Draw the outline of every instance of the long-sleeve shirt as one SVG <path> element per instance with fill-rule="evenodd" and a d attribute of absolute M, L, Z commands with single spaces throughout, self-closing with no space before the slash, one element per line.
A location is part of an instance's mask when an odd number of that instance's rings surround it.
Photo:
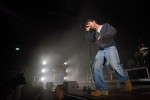
<path fill-rule="evenodd" d="M 92 29 L 88 32 L 87 33 L 86 35 L 89 42 L 95 42 L 95 43 L 98 48 L 99 49 L 103 49 L 110 46 L 115 46 L 115 43 L 113 37 L 117 32 L 117 31 L 114 27 L 107 23 L 103 23 L 105 24 L 102 24 L 102 28 L 101 28 L 100 32 L 96 32 L 98 31 Z M 101 37 L 102 38 L 98 39 L 99 35 Z"/>

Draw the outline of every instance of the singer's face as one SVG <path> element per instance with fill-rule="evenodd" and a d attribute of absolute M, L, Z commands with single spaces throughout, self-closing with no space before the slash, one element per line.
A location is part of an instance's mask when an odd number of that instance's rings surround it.
<path fill-rule="evenodd" d="M 90 27 L 92 30 L 94 27 L 95 21 L 91 22 L 88 22 L 86 26 Z"/>

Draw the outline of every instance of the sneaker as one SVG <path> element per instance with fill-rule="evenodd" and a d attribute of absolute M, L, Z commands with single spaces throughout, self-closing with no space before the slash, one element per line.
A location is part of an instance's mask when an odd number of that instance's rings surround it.
<path fill-rule="evenodd" d="M 131 90 L 132 92 L 132 85 L 130 81 L 131 80 L 127 80 L 125 83 L 125 86 L 126 90 L 130 92 Z"/>
<path fill-rule="evenodd" d="M 104 91 L 97 90 L 93 91 L 89 94 L 92 96 L 105 96 L 109 95 L 108 91 Z"/>

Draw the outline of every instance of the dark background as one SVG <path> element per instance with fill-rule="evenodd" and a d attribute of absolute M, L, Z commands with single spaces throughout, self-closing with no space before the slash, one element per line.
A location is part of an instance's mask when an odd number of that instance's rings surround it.
<path fill-rule="evenodd" d="M 57 66 L 67 60 L 71 64 L 67 66 L 69 66 L 75 70 L 71 73 L 77 78 L 79 76 L 85 78 L 87 73 L 86 70 L 89 70 L 90 66 L 90 58 L 95 56 L 96 50 L 95 46 L 92 42 L 91 47 L 91 57 L 90 54 L 90 43 L 87 42 L 84 30 L 80 27 L 88 18 L 92 18 L 96 19 L 98 23 L 103 23 L 107 22 L 113 25 L 118 31 L 117 35 L 115 36 L 115 40 L 117 45 L 118 51 L 120 55 L 121 63 L 126 64 L 130 58 L 133 58 L 134 54 L 137 49 L 139 42 L 143 42 L 148 48 L 150 46 L 149 41 L 149 4 L 147 0 L 56 0 L 54 1 L 50 0 L 46 1 L 42 0 L 38 1 L 30 0 L 31 1 L 23 0 L 11 0 L 9 1 L 0 3 L 0 27 L 1 59 L 1 71 L 6 70 L 20 70 L 24 72 L 29 70 L 35 73 L 40 69 L 42 59 L 47 58 L 49 61 L 49 65 L 51 68 Z M 19 47 L 22 49 L 18 52 L 15 52 L 15 47 Z"/>

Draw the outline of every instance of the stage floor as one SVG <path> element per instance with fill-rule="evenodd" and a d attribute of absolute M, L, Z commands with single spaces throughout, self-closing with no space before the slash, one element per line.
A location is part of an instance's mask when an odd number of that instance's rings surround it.
<path fill-rule="evenodd" d="M 109 94 L 108 96 L 104 96 L 94 97 L 90 96 L 87 92 L 83 92 L 83 90 L 77 90 L 76 92 L 69 94 L 70 93 L 66 94 L 66 99 L 64 100 L 70 100 L 68 99 L 73 100 L 103 100 L 101 99 L 106 100 L 149 100 L 150 98 L 150 84 L 149 82 L 146 84 L 142 82 L 141 81 L 138 85 L 137 81 L 136 83 L 133 83 L 133 91 L 131 92 L 127 92 L 123 86 L 122 84 L 120 87 L 121 88 L 117 88 L 109 89 Z"/>
<path fill-rule="evenodd" d="M 144 89 L 144 87 L 132 89 L 134 90 L 131 92 L 127 92 L 123 90 L 117 89 L 109 90 L 109 94 L 110 95 L 106 96 L 93 97 L 86 93 L 82 93 L 84 94 L 77 92 L 79 93 L 73 94 L 66 94 L 66 99 L 64 100 L 70 100 L 68 99 L 75 100 L 103 100 L 101 99 L 106 100 L 149 100 L 150 98 L 150 85 L 149 87 L 145 87 Z"/>

